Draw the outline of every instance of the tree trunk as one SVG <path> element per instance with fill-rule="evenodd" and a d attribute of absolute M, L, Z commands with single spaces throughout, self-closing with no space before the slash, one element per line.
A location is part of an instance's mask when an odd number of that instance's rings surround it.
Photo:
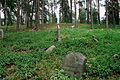
<path fill-rule="evenodd" d="M 70 5 L 71 11 L 70 9 L 71 13 L 70 17 L 71 17 L 70 19 L 71 19 L 70 22 L 71 20 L 71 24 L 72 23 L 72 0 L 70 0 Z"/>
<path fill-rule="evenodd" d="M 87 17 L 87 22 L 89 25 L 89 0 L 86 0 L 86 5 Z"/>
<path fill-rule="evenodd" d="M 93 15 L 92 4 L 92 0 L 90 0 L 90 17 L 91 27 L 93 30 Z"/>
<path fill-rule="evenodd" d="M 51 22 L 51 18 L 50 7 L 51 7 L 49 2 L 48 7 L 49 7 L 48 10 L 49 14 L 48 12 L 49 20 L 49 25 Z"/>
<path fill-rule="evenodd" d="M 34 26 L 33 25 L 32 19 L 33 19 L 34 8 L 35 4 L 34 0 L 33 0 L 32 11 L 31 9 L 32 15 L 30 17 L 30 27 Z"/>
<path fill-rule="evenodd" d="M 115 14 L 114 9 L 114 5 L 115 5 L 113 0 L 112 1 L 112 5 L 111 3 L 112 11 L 112 22 L 114 27 L 115 25 L 115 15 L 114 12 Z"/>
<path fill-rule="evenodd" d="M 5 1 L 4 9 L 5 7 L 4 12 L 4 24 L 6 27 L 6 31 L 7 29 L 7 7 L 6 0 Z"/>
<path fill-rule="evenodd" d="M 30 9 L 29 0 L 27 2 L 27 9 L 26 14 L 27 24 L 26 28 L 27 26 L 27 30 L 30 26 Z"/>
<path fill-rule="evenodd" d="M 0 26 L 1 28 L 1 12 L 2 6 L 1 5 L 2 5 L 0 1 Z"/>
<path fill-rule="evenodd" d="M 36 0 L 36 14 L 35 18 L 36 22 L 36 30 L 38 30 L 39 26 L 39 0 Z"/>
<path fill-rule="evenodd" d="M 21 17 L 20 15 L 21 19 L 20 18 L 21 21 L 20 22 L 22 26 L 24 24 L 23 20 L 24 22 L 23 17 L 23 11 L 21 7 Z"/>
<path fill-rule="evenodd" d="M 106 29 L 108 30 L 109 29 L 108 18 L 108 0 L 106 0 Z"/>
<path fill-rule="evenodd" d="M 75 17 L 75 27 L 77 27 L 76 16 L 76 0 L 74 0 L 74 3 L 75 15 L 74 19 Z"/>
<path fill-rule="evenodd" d="M 79 24 L 81 22 L 81 18 L 80 20 L 81 16 L 81 12 L 82 2 L 79 0 L 78 4 L 79 2 Z"/>
<path fill-rule="evenodd" d="M 11 11 L 7 10 L 7 23 L 8 25 L 12 25 L 12 20 L 11 15 Z"/>
<path fill-rule="evenodd" d="M 20 22 L 20 2 L 21 1 L 17 0 L 17 20 L 16 27 L 16 31 L 17 33 L 20 29 L 19 30 Z"/>
<path fill-rule="evenodd" d="M 98 10 L 98 25 L 100 25 L 100 5 L 99 0 L 97 0 Z"/>
<path fill-rule="evenodd" d="M 42 26 L 44 26 L 44 0 L 42 0 L 42 18 L 41 23 L 42 21 Z"/>
<path fill-rule="evenodd" d="M 53 3 L 51 3 L 51 7 L 52 15 L 51 13 L 52 20 L 52 24 L 54 22 L 53 19 L 54 21 L 53 14 Z"/>
<path fill-rule="evenodd" d="M 114 1 L 116 6 L 115 7 L 115 15 L 116 13 L 115 20 L 116 24 L 119 25 L 119 4 L 118 0 L 116 0 Z"/>

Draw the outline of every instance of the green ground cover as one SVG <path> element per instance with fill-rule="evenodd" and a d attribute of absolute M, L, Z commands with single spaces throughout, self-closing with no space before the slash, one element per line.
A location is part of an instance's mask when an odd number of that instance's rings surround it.
<path fill-rule="evenodd" d="M 5 33 L 5 38 L 4 40 L 0 40 L 0 79 L 11 80 L 24 80 L 22 79 L 31 80 L 120 80 L 120 59 L 119 59 L 115 61 L 113 59 L 113 55 L 118 54 L 116 55 L 120 55 L 120 30 L 118 29 L 110 29 L 108 33 L 105 29 L 96 29 L 90 30 L 92 29 L 87 29 L 73 28 L 75 29 L 67 28 L 62 28 L 61 31 L 62 41 L 58 43 L 55 39 L 56 34 L 56 30 L 52 29 L 44 31 L 40 31 L 34 32 L 25 31 L 17 32 L 19 33 L 9 31 Z M 65 56 L 72 52 L 79 52 L 84 54 L 87 58 L 87 69 L 83 76 L 84 77 L 79 78 L 79 79 L 74 77 L 68 76 L 64 74 L 64 70 L 62 68 L 62 63 Z M 48 54 L 44 53 L 46 49 L 52 45 L 56 45 L 56 48 L 52 53 Z"/>

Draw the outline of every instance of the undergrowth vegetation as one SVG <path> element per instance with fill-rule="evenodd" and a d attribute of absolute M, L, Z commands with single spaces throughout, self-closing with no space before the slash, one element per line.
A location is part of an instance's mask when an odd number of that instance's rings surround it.
<path fill-rule="evenodd" d="M 84 80 L 97 80 L 101 79 L 106 80 L 106 79 L 115 80 L 119 80 L 120 78 L 120 59 L 116 59 L 118 60 L 114 61 L 113 57 L 115 54 L 120 55 L 120 30 L 114 29 L 110 29 L 108 33 L 105 29 L 82 29 L 76 28 L 72 29 L 68 28 L 63 28 L 62 30 L 61 28 L 61 33 L 62 41 L 60 42 L 56 42 L 55 37 L 56 39 L 56 30 L 52 29 L 53 30 L 42 31 L 36 32 L 32 31 L 32 32 L 27 31 L 17 32 L 19 33 L 13 32 L 7 32 L 6 31 L 4 40 L 0 40 L 0 79 L 13 80 L 25 79 L 34 80 Z M 79 52 L 83 54 L 87 57 L 87 69 L 83 76 L 84 77 L 79 78 L 71 77 L 65 74 L 64 75 L 64 70 L 62 68 L 62 63 L 65 56 L 72 52 Z M 55 50 L 51 53 L 46 55 L 45 51 L 49 46 L 54 45 L 56 46 Z"/>

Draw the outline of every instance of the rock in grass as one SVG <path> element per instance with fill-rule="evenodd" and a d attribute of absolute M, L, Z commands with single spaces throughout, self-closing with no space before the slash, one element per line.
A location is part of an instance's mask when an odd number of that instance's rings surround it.
<path fill-rule="evenodd" d="M 3 29 L 0 29 L 0 39 L 3 39 L 4 38 L 4 34 Z"/>
<path fill-rule="evenodd" d="M 71 76 L 80 77 L 82 76 L 86 68 L 86 65 L 87 59 L 83 54 L 79 53 L 73 53 L 66 55 L 66 56 L 63 63 L 63 68 L 65 73 Z"/>
<path fill-rule="evenodd" d="M 115 53 L 112 57 L 113 61 L 116 62 L 120 60 L 120 55 L 116 54 Z"/>
<path fill-rule="evenodd" d="M 49 47 L 46 51 L 46 53 L 51 53 L 56 47 L 53 45 Z"/>
<path fill-rule="evenodd" d="M 7 74 L 9 75 L 13 73 L 15 73 L 16 69 L 16 65 L 11 63 L 12 64 L 7 64 L 5 65 L 7 70 L 6 71 Z"/>

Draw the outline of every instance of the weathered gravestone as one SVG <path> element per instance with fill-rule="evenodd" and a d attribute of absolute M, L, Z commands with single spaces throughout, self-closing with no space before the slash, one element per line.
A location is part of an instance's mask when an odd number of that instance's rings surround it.
<path fill-rule="evenodd" d="M 68 54 L 65 58 L 63 64 L 63 68 L 65 73 L 71 76 L 80 77 L 82 76 L 86 68 L 86 65 L 87 59 L 83 54 L 79 53 L 70 53 L 72 54 Z"/>
<path fill-rule="evenodd" d="M 46 53 L 51 53 L 56 47 L 53 45 L 49 47 L 46 51 Z"/>
<path fill-rule="evenodd" d="M 4 34 L 3 29 L 0 29 L 0 39 L 3 39 L 4 38 Z"/>
<path fill-rule="evenodd" d="M 58 24 L 57 29 L 57 36 L 56 37 L 57 41 L 61 41 L 61 37 L 60 30 L 60 26 Z"/>

